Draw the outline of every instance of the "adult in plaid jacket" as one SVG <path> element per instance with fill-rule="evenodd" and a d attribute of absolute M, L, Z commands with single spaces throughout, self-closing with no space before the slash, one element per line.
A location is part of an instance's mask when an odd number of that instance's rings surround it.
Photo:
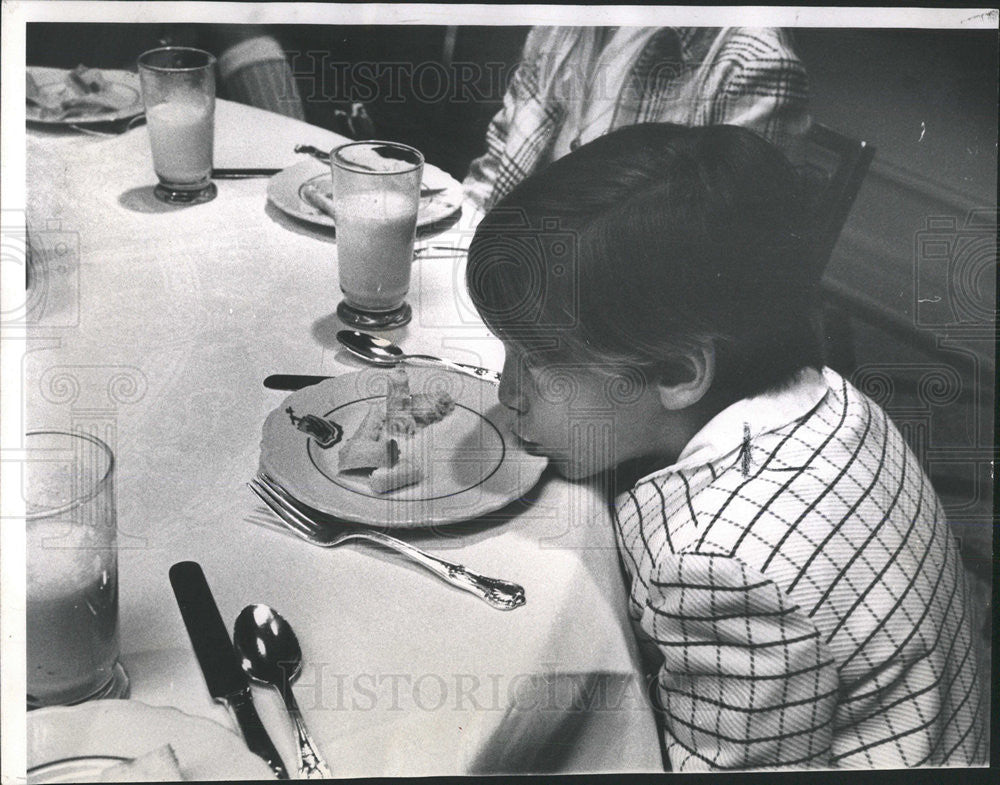
<path fill-rule="evenodd" d="M 674 465 L 648 476 L 618 500 L 617 534 L 631 583 L 630 610 L 639 635 L 659 662 L 656 687 L 667 754 L 674 770 L 833 767 L 862 768 L 985 764 L 988 756 L 988 727 L 971 630 L 971 610 L 957 545 L 947 525 L 943 509 L 919 463 L 884 412 L 832 370 L 805 369 L 792 387 L 736 403 L 715 416 L 690 442 Z"/>
<path fill-rule="evenodd" d="M 478 210 L 486 212 L 524 178 L 583 143 L 621 127 L 647 122 L 669 122 L 690 126 L 729 124 L 748 127 L 781 146 L 808 127 L 808 86 L 804 68 L 793 51 L 787 33 L 777 28 L 607 28 L 571 28 L 535 27 L 528 35 L 520 64 L 505 94 L 504 104 L 487 129 L 485 154 L 473 161 L 464 183 L 466 196 Z"/>

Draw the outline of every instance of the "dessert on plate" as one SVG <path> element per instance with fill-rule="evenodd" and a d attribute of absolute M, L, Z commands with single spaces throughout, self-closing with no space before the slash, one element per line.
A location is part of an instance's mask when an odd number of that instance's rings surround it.
<path fill-rule="evenodd" d="M 381 494 L 420 482 L 424 476 L 423 467 L 413 460 L 401 457 L 399 440 L 411 438 L 419 431 L 443 419 L 456 408 L 454 400 L 446 392 L 410 394 L 408 374 L 402 369 L 395 369 L 387 375 L 387 393 L 384 401 L 373 402 L 355 433 L 343 443 L 338 454 L 338 470 L 342 472 L 362 470 L 370 471 L 369 484 L 373 492 Z"/>
<path fill-rule="evenodd" d="M 80 65 L 67 73 L 63 81 L 54 85 L 40 85 L 29 70 L 26 75 L 26 102 L 35 107 L 38 119 L 51 120 L 60 120 L 80 116 L 114 112 L 122 108 L 121 99 L 114 91 L 111 83 L 96 69 Z"/>

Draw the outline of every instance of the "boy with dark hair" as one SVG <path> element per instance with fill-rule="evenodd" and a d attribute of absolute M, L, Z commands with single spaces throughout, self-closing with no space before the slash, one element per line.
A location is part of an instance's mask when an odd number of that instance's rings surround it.
<path fill-rule="evenodd" d="M 808 238 L 795 172 L 776 148 L 751 132 L 731 126 L 696 128 L 651 123 L 622 129 L 590 143 L 522 183 L 485 217 L 470 247 L 467 281 L 473 302 L 507 349 L 499 400 L 514 411 L 516 433 L 570 478 L 586 477 L 637 461 L 653 469 L 617 500 L 616 529 L 622 558 L 631 580 L 629 608 L 638 636 L 653 653 L 665 748 L 673 769 L 854 768 L 983 764 L 988 746 L 965 581 L 957 547 L 932 486 L 899 433 L 878 406 L 823 364 L 811 320 L 817 282 L 803 261 Z M 602 423 L 605 438 L 583 437 L 587 420 Z"/>

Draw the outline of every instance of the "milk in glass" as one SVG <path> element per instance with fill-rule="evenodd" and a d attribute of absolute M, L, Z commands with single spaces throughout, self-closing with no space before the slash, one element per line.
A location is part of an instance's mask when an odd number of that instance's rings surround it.
<path fill-rule="evenodd" d="M 27 691 L 33 702 L 49 705 L 77 701 L 100 690 L 112 677 L 119 650 L 117 568 L 114 548 L 83 527 L 47 521 L 29 523 L 27 531 L 28 550 L 26 599 Z"/>
<path fill-rule="evenodd" d="M 203 183 L 210 178 L 213 158 L 214 103 L 195 101 L 168 101 L 151 107 L 147 111 L 147 123 L 155 172 L 162 181 L 177 185 Z"/>
<path fill-rule="evenodd" d="M 416 220 L 415 204 L 410 196 L 389 190 L 375 190 L 344 195 L 337 202 L 336 216 L 337 250 L 340 286 L 348 303 L 354 307 L 370 311 L 389 311 L 402 305 L 409 287 Z"/>
<path fill-rule="evenodd" d="M 215 57 L 204 50 L 187 47 L 168 46 L 146 51 L 137 60 L 154 169 L 159 182 L 152 192 L 157 199 L 172 204 L 200 204 L 214 199 L 218 191 L 211 181 L 213 150 L 215 90 Z"/>
<path fill-rule="evenodd" d="M 113 486 L 113 457 L 107 447 L 96 438 L 56 431 L 39 431 L 27 433 L 26 489 L 26 618 L 27 700 L 30 707 L 75 703 L 92 697 L 120 695 L 127 691 L 127 679 L 119 663 L 117 533 Z"/>

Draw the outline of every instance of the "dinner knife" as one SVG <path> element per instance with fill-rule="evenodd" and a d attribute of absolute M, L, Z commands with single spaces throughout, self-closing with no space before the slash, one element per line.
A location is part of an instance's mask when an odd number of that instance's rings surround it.
<path fill-rule="evenodd" d="M 294 391 L 317 384 L 333 377 L 327 376 L 292 374 L 273 374 L 266 377 L 263 382 L 264 386 L 269 389 L 287 391 Z M 460 363 L 456 363 L 471 372 L 471 374 L 488 380 L 499 381 L 499 375 L 494 371 L 483 369 L 478 366 L 472 366 Z"/>
<path fill-rule="evenodd" d="M 211 175 L 211 179 L 244 179 L 270 177 L 282 171 L 281 169 L 271 168 L 213 168 Z"/>
<path fill-rule="evenodd" d="M 249 749 L 266 761 L 278 779 L 289 779 L 288 774 L 253 705 L 248 677 L 243 670 L 200 565 L 191 561 L 174 563 L 169 572 L 170 581 L 209 692 L 215 700 L 225 703 L 235 717 Z"/>

